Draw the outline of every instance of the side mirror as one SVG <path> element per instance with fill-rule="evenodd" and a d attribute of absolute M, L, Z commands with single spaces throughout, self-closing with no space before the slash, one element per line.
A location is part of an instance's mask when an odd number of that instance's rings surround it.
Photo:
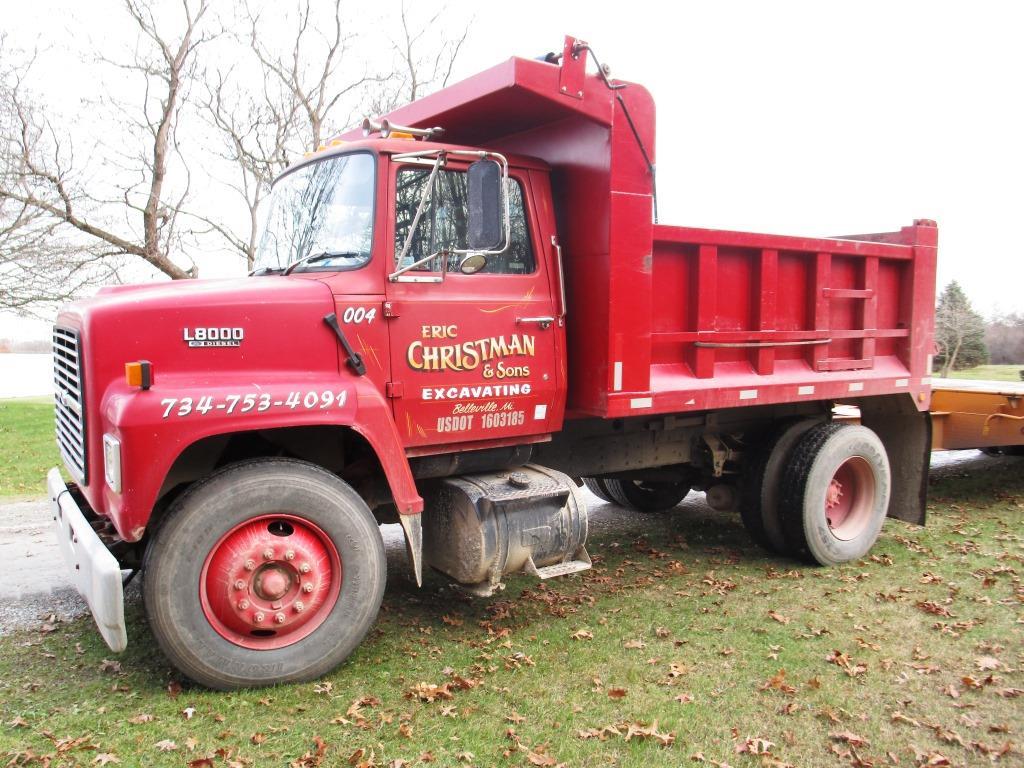
<path fill-rule="evenodd" d="M 459 265 L 460 272 L 469 275 L 477 273 L 485 267 L 487 263 L 487 259 L 485 255 L 481 253 L 474 253 L 466 256 Z"/>
<path fill-rule="evenodd" d="M 468 192 L 469 212 L 467 242 L 467 250 L 495 251 L 502 244 L 504 232 L 503 221 L 504 208 L 501 166 L 493 160 L 482 159 L 470 164 L 468 171 Z"/>

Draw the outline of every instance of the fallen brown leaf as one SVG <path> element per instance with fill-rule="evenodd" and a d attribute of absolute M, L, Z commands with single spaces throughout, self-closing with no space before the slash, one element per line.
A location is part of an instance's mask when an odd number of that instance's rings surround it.
<path fill-rule="evenodd" d="M 758 690 L 762 691 L 769 690 L 777 690 L 788 695 L 796 694 L 796 688 L 785 682 L 786 673 L 785 669 L 780 669 L 773 677 L 758 686 Z"/>
<path fill-rule="evenodd" d="M 933 601 L 920 601 L 915 604 L 922 611 L 932 614 L 945 617 L 952 617 L 952 615 L 947 608 Z"/>
<path fill-rule="evenodd" d="M 850 731 L 843 731 L 829 734 L 830 738 L 834 740 L 849 744 L 854 747 L 866 746 L 869 744 L 868 740 Z"/>

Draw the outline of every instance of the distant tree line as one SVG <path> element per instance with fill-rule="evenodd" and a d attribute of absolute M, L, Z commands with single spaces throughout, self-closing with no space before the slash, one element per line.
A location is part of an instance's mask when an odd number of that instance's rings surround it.
<path fill-rule="evenodd" d="M 51 342 L 48 340 L 24 340 L 5 338 L 0 338 L 0 354 L 9 353 L 30 353 L 35 354 L 51 352 Z"/>
<path fill-rule="evenodd" d="M 998 315 L 988 322 L 986 326 L 984 340 L 989 353 L 990 362 L 994 364 L 1020 364 L 1024 367 L 1024 313 L 1017 312 Z"/>

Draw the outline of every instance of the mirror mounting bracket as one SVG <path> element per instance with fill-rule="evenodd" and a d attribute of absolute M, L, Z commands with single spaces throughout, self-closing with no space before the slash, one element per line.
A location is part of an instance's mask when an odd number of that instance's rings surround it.
<path fill-rule="evenodd" d="M 499 249 L 454 249 L 434 253 L 407 265 L 400 267 L 388 275 L 389 282 L 407 282 L 436 283 L 443 282 L 447 269 L 448 260 L 451 255 L 466 257 L 476 254 L 484 256 L 505 253 L 511 241 L 511 224 L 508 188 L 509 180 L 509 167 L 507 158 L 500 153 L 484 150 L 431 149 L 392 155 L 393 160 L 402 162 L 427 164 L 433 156 L 430 175 L 397 262 L 401 264 L 410 248 L 427 201 L 432 193 L 437 171 L 446 165 L 448 156 L 470 157 L 479 160 L 492 159 L 501 166 L 502 209 L 504 216 L 504 244 Z M 440 276 L 405 276 L 407 272 L 430 262 L 440 255 L 444 256 Z"/>

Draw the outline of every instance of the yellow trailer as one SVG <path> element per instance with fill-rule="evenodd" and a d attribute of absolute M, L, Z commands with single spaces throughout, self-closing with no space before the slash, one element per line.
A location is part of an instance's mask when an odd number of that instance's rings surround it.
<path fill-rule="evenodd" d="M 944 379 L 933 379 L 931 411 L 933 429 L 932 450 L 989 449 L 1001 449 L 1006 452 L 1024 453 L 1024 383 Z"/>

